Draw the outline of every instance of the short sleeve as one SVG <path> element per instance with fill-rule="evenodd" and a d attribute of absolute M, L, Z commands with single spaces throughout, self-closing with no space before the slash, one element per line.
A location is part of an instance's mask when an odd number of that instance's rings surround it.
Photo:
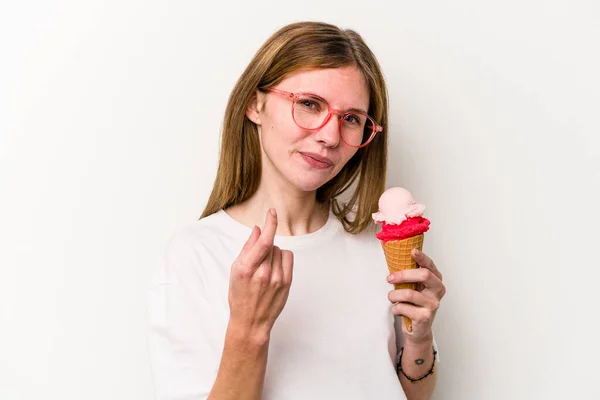
<path fill-rule="evenodd" d="M 220 361 L 221 343 L 215 340 L 215 328 L 211 315 L 209 303 L 202 292 L 202 285 L 193 271 L 197 258 L 191 246 L 180 240 L 172 240 L 156 263 L 156 269 L 148 287 L 146 297 L 148 332 L 147 340 L 156 399 L 161 400 L 199 400 L 207 398 L 214 383 Z"/>
<path fill-rule="evenodd" d="M 402 317 L 394 316 L 394 321 L 396 336 L 396 348 L 397 346 L 396 360 L 398 360 L 401 347 L 403 346 L 404 340 L 404 335 L 402 329 L 402 324 L 403 322 Z M 435 332 L 433 332 L 433 347 L 436 352 L 436 357 L 435 359 L 438 364 L 440 360 L 438 346 L 435 339 Z"/>

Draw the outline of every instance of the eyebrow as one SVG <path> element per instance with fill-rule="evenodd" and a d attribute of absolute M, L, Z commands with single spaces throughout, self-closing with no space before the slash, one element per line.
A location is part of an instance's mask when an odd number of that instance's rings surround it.
<path fill-rule="evenodd" d="M 356 108 L 352 107 L 341 111 L 348 112 L 356 112 L 363 113 L 368 115 L 368 112 L 360 108 Z M 321 99 L 325 101 L 329 104 L 330 102 L 328 101 L 323 97 L 317 94 L 310 92 L 298 92 L 298 94 L 301 94 L 313 96 Z"/>

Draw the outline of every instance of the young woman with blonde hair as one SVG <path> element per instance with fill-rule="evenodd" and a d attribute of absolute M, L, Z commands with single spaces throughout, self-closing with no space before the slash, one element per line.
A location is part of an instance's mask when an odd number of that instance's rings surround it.
<path fill-rule="evenodd" d="M 258 51 L 232 90 L 225 113 L 219 166 L 213 190 L 201 218 L 174 234 L 161 258 L 148 294 L 149 342 L 156 392 L 159 400 L 291 399 L 429 399 L 436 381 L 435 346 L 431 326 L 445 289 L 440 272 L 424 253 L 412 254 L 422 268 L 386 278 L 387 268 L 381 247 L 374 235 L 371 217 L 386 180 L 388 105 L 386 85 L 377 60 L 358 33 L 325 23 L 304 22 L 287 25 L 273 34 Z M 419 282 L 418 290 L 389 290 L 397 282 Z M 400 314 L 412 318 L 412 332 L 402 327 Z M 347 200 L 338 201 L 343 192 Z"/>

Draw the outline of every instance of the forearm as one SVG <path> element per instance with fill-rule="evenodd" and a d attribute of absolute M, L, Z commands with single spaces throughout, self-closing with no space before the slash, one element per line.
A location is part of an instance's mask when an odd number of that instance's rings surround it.
<path fill-rule="evenodd" d="M 408 340 L 405 340 L 403 353 L 401 363 L 401 367 L 405 374 L 414 379 L 420 378 L 429 372 L 434 361 L 434 357 L 432 348 L 433 344 L 433 338 L 417 343 L 412 343 Z M 400 371 L 398 375 L 402 386 L 408 400 L 425 400 L 430 399 L 435 387 L 437 376 L 437 364 L 432 374 L 423 379 L 416 382 L 412 382 L 405 377 Z"/>
<path fill-rule="evenodd" d="M 267 362 L 269 341 L 268 335 L 252 336 L 229 325 L 227 330 L 224 348 L 217 376 L 208 400 L 261 400 Z"/>

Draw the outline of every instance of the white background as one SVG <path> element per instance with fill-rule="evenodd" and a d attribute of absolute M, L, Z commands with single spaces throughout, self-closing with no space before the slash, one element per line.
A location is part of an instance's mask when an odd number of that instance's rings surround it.
<path fill-rule="evenodd" d="M 146 346 L 144 290 L 154 263 L 173 231 L 201 215 L 215 175 L 222 116 L 229 92 L 258 47 L 280 26 L 297 20 L 322 20 L 359 31 L 378 57 L 389 85 L 391 108 L 389 186 L 406 186 L 426 208 L 432 225 L 424 247 L 443 271 L 448 291 L 434 325 L 442 359 L 435 399 L 598 399 L 598 261 L 600 185 L 599 72 L 600 7 L 596 1 L 329 1 L 325 2 L 221 1 L 206 5 L 196 1 L 3 1 L 0 15 L 0 399 L 150 400 L 153 393 Z"/>

